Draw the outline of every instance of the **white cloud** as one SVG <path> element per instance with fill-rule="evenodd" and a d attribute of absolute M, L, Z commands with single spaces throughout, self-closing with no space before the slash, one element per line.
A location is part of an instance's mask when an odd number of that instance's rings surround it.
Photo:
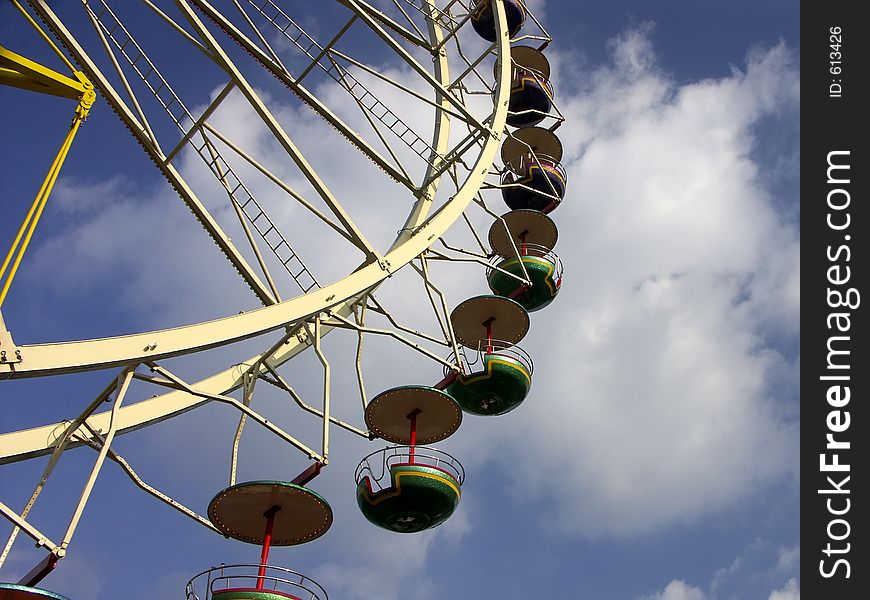
<path fill-rule="evenodd" d="M 641 600 L 710 600 L 716 597 L 715 595 L 711 596 L 704 592 L 701 588 L 693 586 L 680 579 L 674 579 L 661 591 L 650 595 L 644 596 Z M 800 600 L 800 595 L 799 584 L 795 578 L 790 578 L 783 587 L 770 593 L 768 600 Z"/>
<path fill-rule="evenodd" d="M 707 597 L 701 589 L 690 585 L 682 580 L 675 579 L 670 582 L 662 591 L 652 595 L 644 597 L 643 600 L 706 600 Z"/>
<path fill-rule="evenodd" d="M 793 569 L 799 565 L 800 557 L 800 546 L 794 546 L 789 548 L 779 548 L 779 556 L 777 568 L 780 572 L 787 572 L 792 569 Z"/>
<path fill-rule="evenodd" d="M 126 331 L 101 333 L 129 333 L 137 327 L 152 329 L 189 323 L 225 315 L 233 306 L 247 308 L 255 306 L 255 300 L 229 264 L 188 213 L 169 193 L 156 193 L 152 190 L 131 191 L 133 185 L 114 180 L 108 184 L 67 181 L 64 188 L 65 195 L 89 199 L 76 208 L 67 205 L 66 211 L 74 211 L 79 223 L 42 242 L 33 254 L 28 277 L 48 286 L 51 293 L 44 301 L 49 302 L 66 298 L 92 299 L 99 306 L 105 303 L 108 316 L 115 311 L 127 315 Z M 106 318 L 105 324 L 119 321 Z"/>
<path fill-rule="evenodd" d="M 468 444 L 466 455 L 500 457 L 518 498 L 553 505 L 546 521 L 556 530 L 590 536 L 629 535 L 691 520 L 733 505 L 765 483 L 775 481 L 796 469 L 797 427 L 782 421 L 771 380 L 787 360 L 766 342 L 765 330 L 775 325 L 796 333 L 798 310 L 798 233 L 781 222 L 770 203 L 769 192 L 758 184 L 759 165 L 751 160 L 752 125 L 780 106 L 797 103 L 797 73 L 784 46 L 750 55 L 745 72 L 678 87 L 655 66 L 645 28 L 624 34 L 614 45 L 614 64 L 590 75 L 594 86 L 586 93 L 567 101 L 568 122 L 558 131 L 568 148 L 569 192 L 563 206 L 553 214 L 562 231 L 558 250 L 566 265 L 565 284 L 559 298 L 545 313 L 535 314 L 527 347 L 538 365 L 531 397 L 515 414 L 498 420 L 484 446 Z"/>
<path fill-rule="evenodd" d="M 707 585 L 697 591 L 704 590 L 701 598 L 709 600 L 760 597 L 786 578 L 791 578 L 782 591 L 789 591 L 795 583 L 799 564 L 799 547 L 785 548 L 774 546 L 771 541 L 763 538 L 754 538 L 729 564 L 714 571 Z M 771 600 L 784 600 L 781 598 L 771 596 Z"/>
<path fill-rule="evenodd" d="M 795 578 L 791 578 L 786 583 L 782 589 L 771 592 L 771 593 L 767 600 L 800 600 L 800 595 L 799 584 Z"/>
<path fill-rule="evenodd" d="M 434 537 L 430 534 L 398 535 L 380 531 L 367 531 L 366 535 L 368 547 L 374 550 L 363 555 L 337 562 L 327 562 L 315 570 L 313 575 L 320 580 L 329 582 L 330 594 L 354 600 L 364 600 L 377 597 L 386 600 L 396 600 L 409 597 L 419 600 L 433 597 L 428 579 L 423 568 Z"/>

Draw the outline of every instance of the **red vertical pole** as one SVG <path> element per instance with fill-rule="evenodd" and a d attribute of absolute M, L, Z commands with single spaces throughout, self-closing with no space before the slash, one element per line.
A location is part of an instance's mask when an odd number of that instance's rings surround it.
<path fill-rule="evenodd" d="M 528 230 L 524 231 L 518 236 L 521 242 L 521 256 L 527 256 L 528 252 L 526 241 L 526 237 Z"/>
<path fill-rule="evenodd" d="M 263 514 L 267 519 L 262 548 L 257 580 L 256 589 L 264 589 L 266 569 L 272 538 L 272 534 L 274 523 L 276 513 L 280 510 L 280 506 L 273 506 Z"/>
<path fill-rule="evenodd" d="M 411 422 L 410 427 L 410 444 L 409 460 L 410 464 L 414 464 L 415 447 L 417 442 L 417 425 L 416 427 L 417 415 L 420 413 L 419 409 L 415 409 L 409 416 Z"/>
<path fill-rule="evenodd" d="M 492 323 L 494 320 L 494 318 L 490 318 L 485 322 L 486 328 L 486 348 L 487 353 L 491 353 L 493 349 L 492 344 Z"/>

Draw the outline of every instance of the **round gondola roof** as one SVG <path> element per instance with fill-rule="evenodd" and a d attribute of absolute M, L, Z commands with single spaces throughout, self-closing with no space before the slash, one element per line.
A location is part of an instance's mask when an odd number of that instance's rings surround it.
<path fill-rule="evenodd" d="M 536 72 L 546 79 L 550 78 L 550 64 L 543 52 L 535 48 L 528 46 L 513 46 L 511 49 L 511 57 L 513 64 L 518 67 Z M 497 62 L 493 70 L 497 74 L 499 68 Z"/>
<path fill-rule="evenodd" d="M 550 157 L 557 162 L 561 161 L 563 154 L 563 147 L 558 137 L 548 129 L 540 127 L 525 127 L 513 131 L 505 140 L 501 148 L 501 157 L 504 164 L 512 166 L 514 169 L 518 168 L 518 162 L 519 158 L 532 152 Z"/>
<path fill-rule="evenodd" d="M 272 545 L 279 546 L 295 545 L 316 539 L 325 533 L 332 524 L 333 516 L 331 507 L 320 495 L 300 485 L 282 481 L 252 481 L 234 485 L 220 492 L 213 498 L 208 507 L 208 515 L 213 524 L 228 537 L 254 544 L 263 544 L 268 510 L 277 507 L 272 533 Z"/>
<path fill-rule="evenodd" d="M 462 421 L 462 410 L 451 396 L 438 389 L 425 386 L 403 386 L 387 390 L 377 395 L 366 407 L 365 420 L 370 430 L 381 438 L 394 443 L 403 444 L 410 444 L 410 417 L 416 410 L 416 440 L 418 444 L 428 444 L 437 442 L 447 438 L 457 430 Z"/>
<path fill-rule="evenodd" d="M 484 295 L 468 299 L 459 304 L 451 314 L 451 321 L 457 340 L 466 347 L 477 349 L 487 341 L 487 322 L 491 333 L 491 339 L 513 345 L 521 341 L 528 331 L 530 324 L 528 312 L 517 302 L 508 298 L 494 295 Z"/>
<path fill-rule="evenodd" d="M 523 243 L 545 248 L 548 251 L 553 249 L 558 239 L 558 230 L 554 221 L 547 215 L 539 211 L 528 209 L 520 209 L 511 211 L 501 216 L 501 220 L 495 220 L 489 230 L 488 238 L 490 245 L 495 253 L 504 257 L 510 257 L 515 256 L 515 246 L 518 250 Z"/>

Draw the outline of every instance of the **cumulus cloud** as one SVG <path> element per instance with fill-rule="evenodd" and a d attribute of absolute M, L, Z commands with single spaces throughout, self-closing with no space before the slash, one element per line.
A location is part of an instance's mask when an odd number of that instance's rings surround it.
<path fill-rule="evenodd" d="M 708 598 L 701 589 L 690 585 L 682 580 L 675 579 L 670 582 L 662 591 L 649 596 L 645 596 L 642 600 L 705 600 Z"/>
<path fill-rule="evenodd" d="M 724 78 L 677 85 L 657 67 L 645 27 L 625 33 L 613 42 L 613 63 L 590 74 L 592 89 L 564 102 L 568 120 L 559 132 L 568 147 L 569 196 L 554 216 L 562 231 L 558 250 L 567 268 L 564 288 L 551 310 L 536 316 L 527 344 L 538 366 L 531 398 L 516 412 L 523 417 L 504 417 L 486 446 L 511 476 L 512 490 L 522 500 L 547 501 L 554 509 L 546 519 L 556 530 L 588 536 L 630 535 L 693 519 L 733 505 L 761 485 L 784 477 L 796 468 L 797 427 L 780 419 L 781 401 L 770 381 L 789 362 L 782 349 L 769 346 L 765 332 L 775 325 L 798 331 L 798 234 L 772 210 L 770 192 L 758 183 L 761 166 L 752 161 L 753 126 L 772 112 L 797 102 L 797 76 L 790 51 L 782 46 L 750 54 L 745 68 Z"/>
<path fill-rule="evenodd" d="M 798 546 L 787 548 L 780 548 L 777 569 L 782 572 L 787 572 L 799 565 L 800 557 L 800 547 Z"/>
<path fill-rule="evenodd" d="M 792 559 L 785 559 L 790 564 L 784 568 L 782 561 L 783 556 L 795 556 L 792 550 L 780 549 L 778 562 L 772 552 L 771 544 L 764 540 L 754 540 L 745 551 L 738 556 L 727 566 L 715 571 L 708 585 L 701 587 L 694 586 L 681 579 L 674 579 L 662 590 L 642 597 L 641 600 L 714 600 L 722 598 L 740 598 L 759 597 L 781 581 L 783 572 L 794 572 L 797 566 Z M 790 577 L 782 587 L 769 593 L 768 600 L 800 600 L 799 583 L 796 577 Z"/>
<path fill-rule="evenodd" d="M 788 578 L 786 585 L 778 593 L 790 592 L 797 582 L 799 550 L 797 546 L 790 548 L 776 547 L 769 539 L 755 538 L 744 549 L 725 566 L 715 570 L 704 585 L 697 587 L 687 585 L 684 579 L 674 579 L 663 591 L 644 597 L 643 600 L 666 598 L 696 597 L 700 600 L 708 600 L 763 597 L 773 588 L 780 585 L 783 580 Z M 688 594 L 683 596 L 677 594 Z"/>
<path fill-rule="evenodd" d="M 771 593 L 767 600 L 800 600 L 800 595 L 799 584 L 795 578 L 791 578 L 786 583 L 782 589 L 771 592 Z"/>
<path fill-rule="evenodd" d="M 61 204 L 76 222 L 40 244 L 34 253 L 27 277 L 48 286 L 49 294 L 39 301 L 50 306 L 62 299 L 88 299 L 94 309 L 99 306 L 103 316 L 97 327 L 125 326 L 125 331 L 99 331 L 103 335 L 129 333 L 138 329 L 156 329 L 224 316 L 231 306 L 256 307 L 256 300 L 186 209 L 167 192 L 135 188 L 131 183 L 117 178 L 108 183 L 67 180 L 60 195 L 73 200 Z M 60 256 L 67 268 L 57 269 Z M 115 283 L 107 288 L 108 280 Z"/>
<path fill-rule="evenodd" d="M 415 536 L 397 536 L 382 532 L 372 534 L 372 548 L 378 548 L 375 552 L 339 563 L 328 562 L 317 569 L 315 575 L 322 580 L 330 582 L 330 592 L 354 600 L 362 600 L 374 597 L 390 600 L 406 597 L 422 600 L 435 597 L 430 590 L 431 583 L 421 572 L 433 538 L 430 534 L 421 539 Z"/>

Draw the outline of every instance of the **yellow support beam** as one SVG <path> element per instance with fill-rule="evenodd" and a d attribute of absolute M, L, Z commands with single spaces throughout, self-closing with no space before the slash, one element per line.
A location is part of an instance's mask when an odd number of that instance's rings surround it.
<path fill-rule="evenodd" d="M 44 209 L 51 191 L 70 148 L 74 137 L 82 121 L 77 115 L 74 119 L 60 149 L 55 158 L 43 183 L 0 268 L 0 306 L 2 306 L 21 261 Z M 10 266 L 6 280 L 2 281 L 3 276 L 7 270 Z"/>
<path fill-rule="evenodd" d="M 89 91 L 85 84 L 87 80 L 80 71 L 75 72 L 76 79 L 66 76 L 27 58 L 0 46 L 0 84 L 8 85 L 42 93 L 78 100 Z"/>
<path fill-rule="evenodd" d="M 79 127 L 87 116 L 96 98 L 96 94 L 91 83 L 81 71 L 74 71 L 74 79 L 56 72 L 49 68 L 0 46 L 0 85 L 6 85 L 37 92 L 77 100 L 78 104 L 71 125 L 34 201 L 17 234 L 0 268 L 0 306 L 2 306 L 18 268 L 47 202 L 48 198 Z"/>

